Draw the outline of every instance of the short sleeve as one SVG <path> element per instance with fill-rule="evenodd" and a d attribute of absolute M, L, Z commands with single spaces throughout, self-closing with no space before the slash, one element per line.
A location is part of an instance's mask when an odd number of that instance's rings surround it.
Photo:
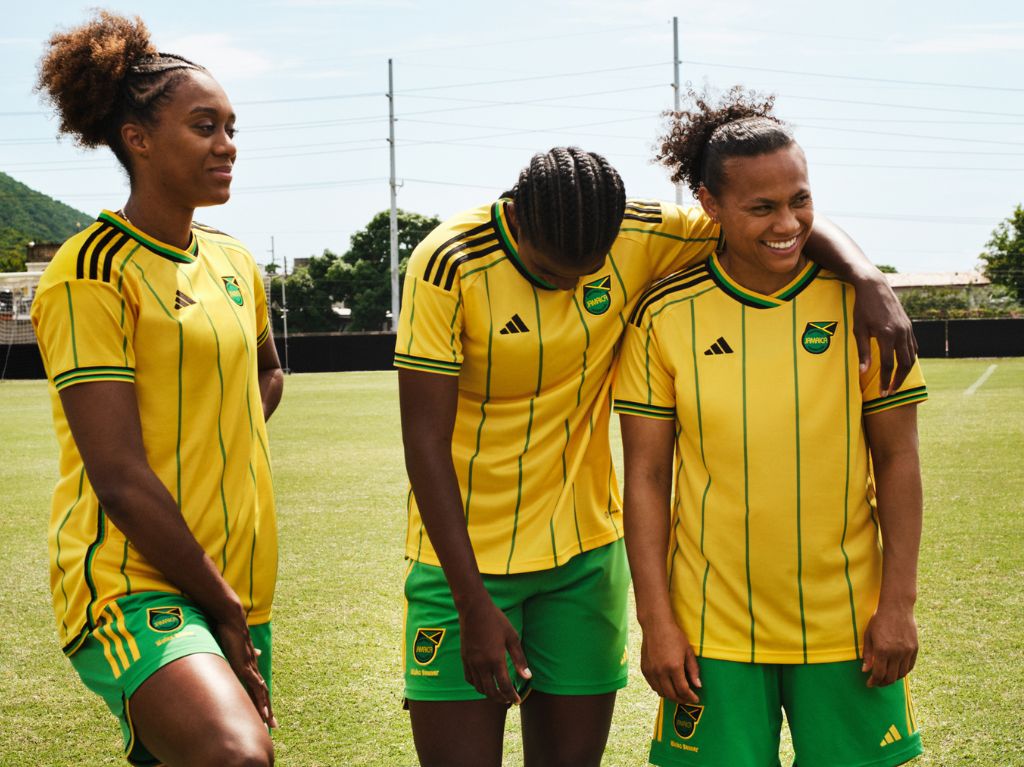
<path fill-rule="evenodd" d="M 654 226 L 650 233 L 649 251 L 653 270 L 653 278 L 659 279 L 705 259 L 717 248 L 720 236 L 720 227 L 698 206 L 682 207 L 669 203 L 661 202 L 661 221 Z"/>
<path fill-rule="evenodd" d="M 253 273 L 252 282 L 255 307 L 255 317 L 257 338 L 256 342 L 258 347 L 262 346 L 270 336 L 271 329 L 264 278 L 258 266 L 253 262 Z"/>
<path fill-rule="evenodd" d="M 120 293 L 108 283 L 80 280 L 56 283 L 35 297 L 32 310 L 33 323 L 47 374 L 58 391 L 79 383 L 98 381 L 135 381 L 133 339 L 134 333 L 134 314 L 126 305 Z"/>
<path fill-rule="evenodd" d="M 620 354 L 614 387 L 613 409 L 620 414 L 634 415 L 663 420 L 672 420 L 676 418 L 675 407 L 674 382 L 663 363 L 653 326 L 648 322 L 644 328 L 631 324 L 627 326 Z"/>
<path fill-rule="evenodd" d="M 399 368 L 450 375 L 459 375 L 463 358 L 461 338 L 463 318 L 463 307 L 461 299 L 461 283 L 456 269 L 449 283 L 438 285 L 426 278 L 431 250 L 429 238 L 416 248 L 409 261 L 404 282 L 401 307 L 397 332 L 394 365 Z"/>
<path fill-rule="evenodd" d="M 871 338 L 871 360 L 868 370 L 859 377 L 863 401 L 863 415 L 869 415 L 905 405 L 921 402 L 927 399 L 928 394 L 919 359 L 915 361 L 914 365 L 899 389 L 885 397 L 880 397 L 880 353 L 876 340 Z"/>

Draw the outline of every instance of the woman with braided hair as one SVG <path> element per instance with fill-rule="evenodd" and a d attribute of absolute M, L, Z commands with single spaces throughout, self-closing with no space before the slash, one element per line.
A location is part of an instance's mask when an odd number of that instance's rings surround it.
<path fill-rule="evenodd" d="M 609 731 L 616 691 L 627 683 L 627 568 L 622 540 L 621 506 L 608 438 L 611 374 L 619 341 L 636 300 L 651 283 L 711 254 L 720 238 L 719 226 L 699 209 L 626 198 L 621 177 L 603 157 L 574 148 L 556 148 L 533 157 L 512 190 L 493 203 L 460 214 L 435 229 L 413 252 L 407 269 L 396 346 L 403 434 L 409 478 L 404 672 L 414 740 L 422 765 L 447 767 L 500 765 L 507 706 L 520 702 L 526 767 L 586 767 L 600 763 Z M 869 305 L 865 315 L 902 330 L 897 342 L 912 361 L 907 323 L 879 274 L 865 264 L 855 245 L 825 222 L 812 233 L 809 249 L 856 281 Z"/>
<path fill-rule="evenodd" d="M 719 105 L 698 97 L 694 108 L 674 115 L 658 159 L 693 190 L 707 214 L 720 223 L 724 244 L 700 263 L 652 285 L 629 317 L 615 387 L 614 409 L 621 414 L 625 464 L 625 536 L 643 639 L 640 667 L 661 700 L 649 759 L 655 765 L 757 767 L 779 764 L 780 733 L 784 710 L 799 767 L 886 767 L 907 762 L 922 751 L 906 677 L 916 662 L 918 643 L 913 611 L 923 508 L 915 412 L 928 393 L 916 363 L 902 384 L 881 381 L 882 354 L 873 342 L 868 368 L 858 371 L 858 349 L 853 337 L 854 292 L 848 282 L 808 259 L 805 249 L 816 222 L 805 156 L 789 129 L 772 114 L 772 100 L 735 87 Z"/>
<path fill-rule="evenodd" d="M 104 699 L 121 724 L 127 760 L 134 765 L 272 765 L 273 747 L 266 727 L 277 725 L 271 707 L 271 608 L 277 564 L 276 528 L 265 423 L 281 397 L 283 378 L 269 327 L 262 279 L 250 254 L 236 239 L 193 222 L 194 209 L 228 201 L 235 158 L 235 114 L 223 89 L 203 67 L 178 56 L 156 51 L 142 22 L 101 11 L 88 23 L 54 35 L 41 62 L 38 88 L 58 110 L 61 131 L 85 147 L 109 147 L 128 175 L 131 193 L 119 212 L 103 211 L 94 224 L 65 242 L 41 278 L 31 314 L 47 374 L 60 453 L 60 478 L 54 495 L 49 536 L 53 604 L 64 651 L 85 684 Z"/>

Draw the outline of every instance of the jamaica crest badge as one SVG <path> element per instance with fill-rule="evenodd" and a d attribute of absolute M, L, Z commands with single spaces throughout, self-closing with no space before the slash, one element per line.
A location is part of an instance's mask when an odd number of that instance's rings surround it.
<path fill-rule="evenodd" d="M 221 276 L 228 296 L 237 306 L 243 306 L 244 300 L 242 292 L 236 277 L 232 275 L 230 276 Z"/>
<path fill-rule="evenodd" d="M 822 321 L 820 322 L 808 322 L 802 336 L 801 341 L 804 349 L 812 354 L 821 354 L 827 350 L 830 346 L 831 340 L 836 331 L 838 323 L 834 321 Z"/>
<path fill-rule="evenodd" d="M 611 305 L 611 279 L 610 275 L 583 285 L 583 304 L 586 311 L 593 315 L 601 315 L 607 312 Z"/>
<path fill-rule="evenodd" d="M 705 706 L 694 704 L 676 704 L 673 719 L 673 727 L 678 737 L 684 740 L 691 738 L 694 734 L 703 712 Z"/>
<path fill-rule="evenodd" d="M 427 665 L 434 660 L 445 636 L 446 628 L 419 628 L 416 633 L 413 645 L 413 656 L 416 662 L 421 665 Z"/>
<path fill-rule="evenodd" d="M 152 607 L 147 609 L 147 623 L 150 629 L 163 633 L 169 633 L 178 630 L 183 625 L 184 621 L 181 608 L 177 606 L 168 606 L 164 607 Z"/>

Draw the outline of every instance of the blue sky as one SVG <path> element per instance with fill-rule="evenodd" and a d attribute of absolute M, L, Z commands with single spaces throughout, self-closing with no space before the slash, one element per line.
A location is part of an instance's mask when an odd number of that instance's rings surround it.
<path fill-rule="evenodd" d="M 649 163 L 663 110 L 672 106 L 672 16 L 679 16 L 682 80 L 722 90 L 736 83 L 778 94 L 777 114 L 792 123 L 809 159 L 815 206 L 850 232 L 875 260 L 909 272 L 971 269 L 992 230 L 1024 196 L 1024 14 L 1011 2 L 913 2 L 807 3 L 788 0 L 719 2 L 559 0 L 498 3 L 395 0 L 255 0 L 245 3 L 179 1 L 112 3 L 104 7 L 143 16 L 159 49 L 184 54 L 207 66 L 224 85 L 239 114 L 239 153 L 232 200 L 224 207 L 200 211 L 197 219 L 236 235 L 264 262 L 274 235 L 278 260 L 347 249 L 349 236 L 388 204 L 387 59 L 394 58 L 399 206 L 443 217 L 490 200 L 511 185 L 532 152 L 570 143 L 605 154 L 620 171 L 632 196 L 674 199 L 665 171 Z M 66 139 L 56 141 L 56 122 L 32 91 L 37 61 L 52 30 L 85 20 L 89 4 L 53 0 L 21 5 L 0 30 L 0 171 L 90 214 L 124 204 L 127 186 L 108 151 L 79 151 Z"/>

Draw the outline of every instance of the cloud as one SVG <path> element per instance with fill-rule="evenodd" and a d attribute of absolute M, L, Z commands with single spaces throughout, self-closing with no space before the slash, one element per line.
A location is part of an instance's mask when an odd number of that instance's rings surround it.
<path fill-rule="evenodd" d="M 220 80 L 232 80 L 243 79 L 262 75 L 277 68 L 272 60 L 253 50 L 239 46 L 229 35 L 217 33 L 189 35 L 168 41 L 166 48 L 201 64 Z"/>
<path fill-rule="evenodd" d="M 1020 52 L 1024 47 L 1024 24 L 1003 23 L 986 25 L 967 25 L 953 29 L 934 37 L 896 43 L 894 49 L 896 53 L 913 54 L 957 54 L 990 53 L 996 51 L 1007 51 Z"/>

